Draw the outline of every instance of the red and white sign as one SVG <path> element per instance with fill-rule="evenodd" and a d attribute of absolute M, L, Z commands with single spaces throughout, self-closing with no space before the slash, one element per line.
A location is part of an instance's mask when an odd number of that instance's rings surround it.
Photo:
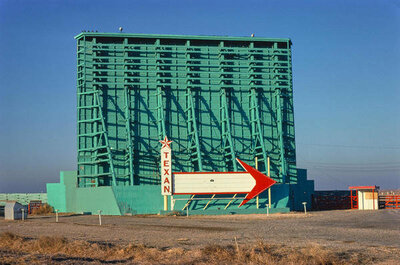
<path fill-rule="evenodd" d="M 179 195 L 188 194 L 247 194 L 245 198 L 239 206 L 239 207 L 243 205 L 277 182 L 240 160 L 236 159 L 239 163 L 247 172 L 185 172 L 173 173 L 173 194 Z"/>
<path fill-rule="evenodd" d="M 162 145 L 161 152 L 161 194 L 164 195 L 171 195 L 172 193 L 172 171 L 171 158 L 171 149 L 170 145 L 172 141 L 168 140 L 167 136 L 165 136 L 164 140 L 161 140 Z"/>

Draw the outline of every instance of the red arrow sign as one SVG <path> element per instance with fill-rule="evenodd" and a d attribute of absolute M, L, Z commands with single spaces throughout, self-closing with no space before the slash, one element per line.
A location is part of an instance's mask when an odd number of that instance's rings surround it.
<path fill-rule="evenodd" d="M 247 194 L 245 198 L 239 206 L 240 207 L 245 204 L 250 200 L 258 195 L 276 183 L 276 181 L 270 178 L 259 171 L 240 160 L 238 158 L 237 160 L 240 164 L 246 171 L 252 175 L 252 176 L 256 181 L 256 183 L 252 190 Z"/>
<path fill-rule="evenodd" d="M 259 194 L 276 183 L 275 181 L 260 172 L 237 158 L 237 160 L 240 164 L 247 172 L 185 172 L 173 173 L 173 194 L 179 195 L 186 194 L 237 194 L 242 193 L 247 194 L 245 198 L 239 206 L 240 207 Z"/>

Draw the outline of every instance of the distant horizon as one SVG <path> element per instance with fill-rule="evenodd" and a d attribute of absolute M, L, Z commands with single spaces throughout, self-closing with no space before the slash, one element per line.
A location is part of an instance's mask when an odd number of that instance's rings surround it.
<path fill-rule="evenodd" d="M 59 183 L 59 172 L 65 170 L 76 170 L 76 42 L 74 37 L 84 30 L 96 30 L 108 33 L 118 33 L 118 28 L 123 27 L 123 34 L 136 33 L 201 36 L 250 36 L 253 32 L 256 37 L 292 39 L 294 107 L 297 167 L 307 169 L 309 179 L 315 180 L 315 190 L 343 190 L 356 185 L 376 185 L 384 189 L 400 189 L 400 50 L 400 4 L 389 0 L 376 1 L 368 0 L 362 2 L 341 0 L 333 2 L 324 2 L 309 0 L 300 3 L 296 1 L 248 1 L 245 6 L 241 1 L 177 1 L 167 2 L 151 0 L 146 2 L 132 1 L 44 1 L 2 0 L 0 4 L 0 82 L 0 193 L 46 192 L 46 183 Z"/>

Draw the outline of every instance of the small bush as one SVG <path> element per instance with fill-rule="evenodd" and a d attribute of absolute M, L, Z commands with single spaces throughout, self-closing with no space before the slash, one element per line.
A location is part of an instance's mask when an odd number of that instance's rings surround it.
<path fill-rule="evenodd" d="M 46 203 L 42 204 L 39 208 L 35 209 L 33 209 L 31 214 L 34 215 L 39 215 L 50 214 L 54 212 L 54 208 L 48 204 Z"/>
<path fill-rule="evenodd" d="M 0 234 L 0 241 L 11 241 L 16 240 L 20 238 L 21 237 L 17 235 L 10 232 L 4 232 Z"/>
<path fill-rule="evenodd" d="M 184 212 L 180 211 L 173 211 L 168 213 L 167 212 L 166 216 L 186 216 L 186 214 Z"/>
<path fill-rule="evenodd" d="M 57 237 L 43 236 L 34 242 L 34 246 L 39 250 L 43 251 L 44 252 L 55 253 L 64 249 L 65 249 L 68 244 L 68 242 L 66 238 L 62 237 Z"/>

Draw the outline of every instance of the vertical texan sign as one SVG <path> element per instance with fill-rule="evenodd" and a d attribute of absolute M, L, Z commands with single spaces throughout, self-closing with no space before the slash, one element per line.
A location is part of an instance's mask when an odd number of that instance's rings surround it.
<path fill-rule="evenodd" d="M 170 145 L 172 141 L 167 140 L 169 139 L 165 136 L 164 140 L 159 140 L 162 144 L 161 153 L 161 194 L 164 195 L 172 195 L 172 176 L 171 153 L 171 149 Z"/>

